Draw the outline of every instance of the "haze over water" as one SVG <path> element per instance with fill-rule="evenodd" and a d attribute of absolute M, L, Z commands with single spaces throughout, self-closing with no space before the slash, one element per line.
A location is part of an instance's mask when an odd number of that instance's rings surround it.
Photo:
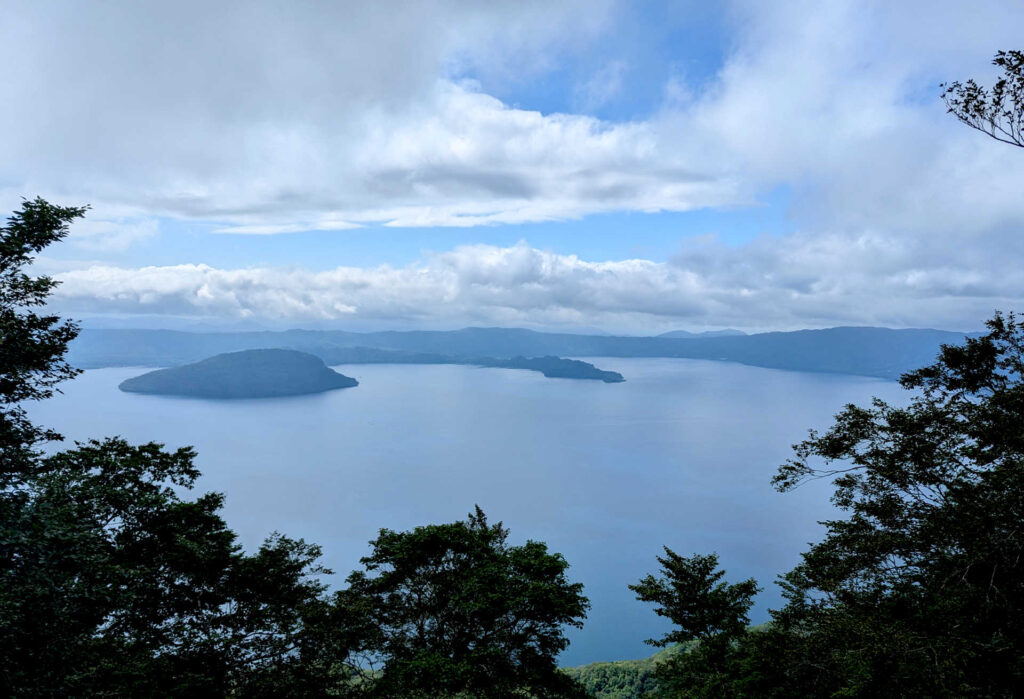
<path fill-rule="evenodd" d="M 828 484 L 810 484 L 794 493 L 777 494 L 768 480 L 810 427 L 825 428 L 844 403 L 866 404 L 873 395 L 899 403 L 905 394 L 896 383 L 851 376 L 787 372 L 700 360 L 589 358 L 598 367 L 623 373 L 624 384 L 548 379 L 534 372 L 431 365 L 347 365 L 336 369 L 361 381 L 357 388 L 298 398 L 233 401 L 194 400 L 121 393 L 116 385 L 140 369 L 91 370 L 64 386 L 64 394 L 32 407 L 31 418 L 76 440 L 119 434 L 132 442 L 159 441 L 170 447 L 195 445 L 201 472 L 200 489 L 226 492 L 225 518 L 250 550 L 274 530 L 322 544 L 325 563 L 336 571 L 333 584 L 341 585 L 380 528 L 403 529 L 464 518 L 476 503 L 511 530 L 511 543 L 537 538 L 568 558 L 571 578 L 583 582 L 593 606 L 583 630 L 570 633 L 572 644 L 560 659 L 563 665 L 646 656 L 653 650 L 642 641 L 666 629 L 648 605 L 637 602 L 625 586 L 658 569 L 655 559 L 664 544 L 684 555 L 717 551 L 731 581 L 754 575 L 764 587 L 752 619 L 760 623 L 780 600 L 773 578 L 796 563 L 807 543 L 820 537 L 816 521 L 829 516 Z"/>

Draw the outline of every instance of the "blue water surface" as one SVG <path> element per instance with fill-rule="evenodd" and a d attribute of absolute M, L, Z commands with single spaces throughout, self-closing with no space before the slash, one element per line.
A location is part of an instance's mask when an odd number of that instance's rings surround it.
<path fill-rule="evenodd" d="M 32 407 L 31 417 L 74 440 L 119 435 L 135 442 L 158 441 L 170 447 L 195 445 L 203 475 L 199 488 L 227 493 L 225 517 L 250 550 L 274 530 L 321 544 L 339 586 L 381 528 L 401 529 L 464 518 L 476 503 L 511 530 L 511 542 L 539 539 L 568 558 L 572 579 L 582 582 L 593 605 L 583 630 L 571 630 L 572 644 L 559 661 L 564 665 L 648 656 L 653 650 L 642 642 L 667 630 L 649 606 L 636 601 L 626 586 L 658 568 L 655 559 L 665 545 L 682 554 L 717 551 L 732 581 L 754 575 L 764 587 L 752 617 L 758 623 L 781 601 L 773 579 L 798 561 L 800 552 L 821 535 L 817 521 L 831 516 L 827 483 L 815 483 L 783 495 L 770 488 L 769 479 L 809 428 L 825 428 L 844 403 L 866 404 L 873 395 L 900 402 L 905 394 L 896 383 L 859 377 L 779 371 L 702 360 L 587 358 L 601 368 L 621 372 L 628 380 L 621 384 L 545 378 L 534 372 L 457 366 L 348 365 L 336 369 L 361 381 L 359 387 L 300 398 L 218 401 L 136 395 L 118 392 L 117 383 L 142 371 L 129 368 L 91 370 L 64 386 L 64 394 Z"/>

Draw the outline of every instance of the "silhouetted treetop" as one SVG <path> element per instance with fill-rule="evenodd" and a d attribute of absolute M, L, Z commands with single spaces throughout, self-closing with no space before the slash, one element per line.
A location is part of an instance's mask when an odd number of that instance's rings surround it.
<path fill-rule="evenodd" d="M 949 111 L 965 124 L 986 134 L 999 141 L 1024 148 L 1024 51 L 998 51 L 992 63 L 1001 68 L 1004 73 L 990 89 L 980 86 L 972 79 L 962 83 L 958 81 L 948 84 L 942 84 L 943 92 L 942 97 Z"/>

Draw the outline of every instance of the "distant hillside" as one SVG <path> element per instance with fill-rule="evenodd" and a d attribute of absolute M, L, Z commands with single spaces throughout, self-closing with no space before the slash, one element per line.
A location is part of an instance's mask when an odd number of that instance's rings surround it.
<path fill-rule="evenodd" d="M 560 669 L 578 682 L 586 689 L 588 695 L 597 699 L 638 699 L 657 688 L 653 673 L 657 665 L 681 651 L 684 646 L 672 646 L 643 659 L 602 662 L 597 662 L 586 665 Z"/>
<path fill-rule="evenodd" d="M 217 355 L 193 364 L 153 371 L 124 381 L 118 386 L 122 391 L 149 394 L 232 399 L 278 397 L 310 394 L 359 385 L 356 380 L 333 371 L 318 357 L 298 351 L 277 349 L 259 349 Z"/>
<path fill-rule="evenodd" d="M 690 339 L 695 339 L 716 337 L 739 336 L 747 335 L 742 331 L 730 328 L 714 331 L 707 331 L 696 333 L 688 331 L 680 330 L 663 333 L 657 336 L 661 338 Z"/>
<path fill-rule="evenodd" d="M 393 363 L 476 363 L 480 358 L 511 359 L 518 357 L 673 357 L 730 361 L 763 367 L 815 372 L 843 373 L 894 379 L 902 373 L 932 363 L 941 344 L 958 344 L 964 341 L 964 333 L 933 330 L 842 327 L 829 329 L 696 338 L 603 336 L 544 333 L 521 329 L 471 328 L 455 331 L 426 331 L 358 333 L 335 331 L 306 331 L 223 333 L 193 333 L 153 330 L 86 330 L 70 345 L 69 362 L 81 368 L 142 365 L 179 365 L 220 353 L 267 347 L 293 349 L 313 353 L 331 364 L 365 361 Z"/>
<path fill-rule="evenodd" d="M 320 357 L 327 365 L 356 364 L 448 364 L 453 363 L 452 357 L 435 353 L 414 352 L 357 346 L 353 347 L 341 346 L 319 345 L 306 347 L 307 351 Z"/>
<path fill-rule="evenodd" d="M 579 682 L 584 688 L 589 696 L 598 699 L 640 699 L 658 688 L 654 673 L 658 665 L 678 654 L 688 652 L 697 642 L 691 642 L 684 644 L 678 644 L 667 647 L 646 658 L 634 660 L 596 662 L 585 665 L 559 669 Z M 749 627 L 750 632 L 757 633 L 767 629 L 771 622 Z"/>

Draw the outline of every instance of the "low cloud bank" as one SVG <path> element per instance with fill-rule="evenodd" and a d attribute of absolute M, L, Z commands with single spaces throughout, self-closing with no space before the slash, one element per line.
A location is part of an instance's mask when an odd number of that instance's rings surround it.
<path fill-rule="evenodd" d="M 202 264 L 133 268 L 92 265 L 60 272 L 54 307 L 66 313 L 190 316 L 318 322 L 383 321 L 395 324 L 480 324 L 541 326 L 553 328 L 602 327 L 610 330 L 643 332 L 676 327 L 734 326 L 754 330 L 857 324 L 975 329 L 995 308 L 1018 309 L 1024 299 L 1024 270 L 1012 263 L 1024 250 L 1003 256 L 967 251 L 943 257 L 881 235 L 799 235 L 760 239 L 740 248 L 726 247 L 710 237 L 693 242 L 667 263 L 638 259 L 596 262 L 536 249 L 524 243 L 509 247 L 474 245 L 434 254 L 406 267 L 341 267 L 324 271 L 284 268 L 219 269 Z"/>

